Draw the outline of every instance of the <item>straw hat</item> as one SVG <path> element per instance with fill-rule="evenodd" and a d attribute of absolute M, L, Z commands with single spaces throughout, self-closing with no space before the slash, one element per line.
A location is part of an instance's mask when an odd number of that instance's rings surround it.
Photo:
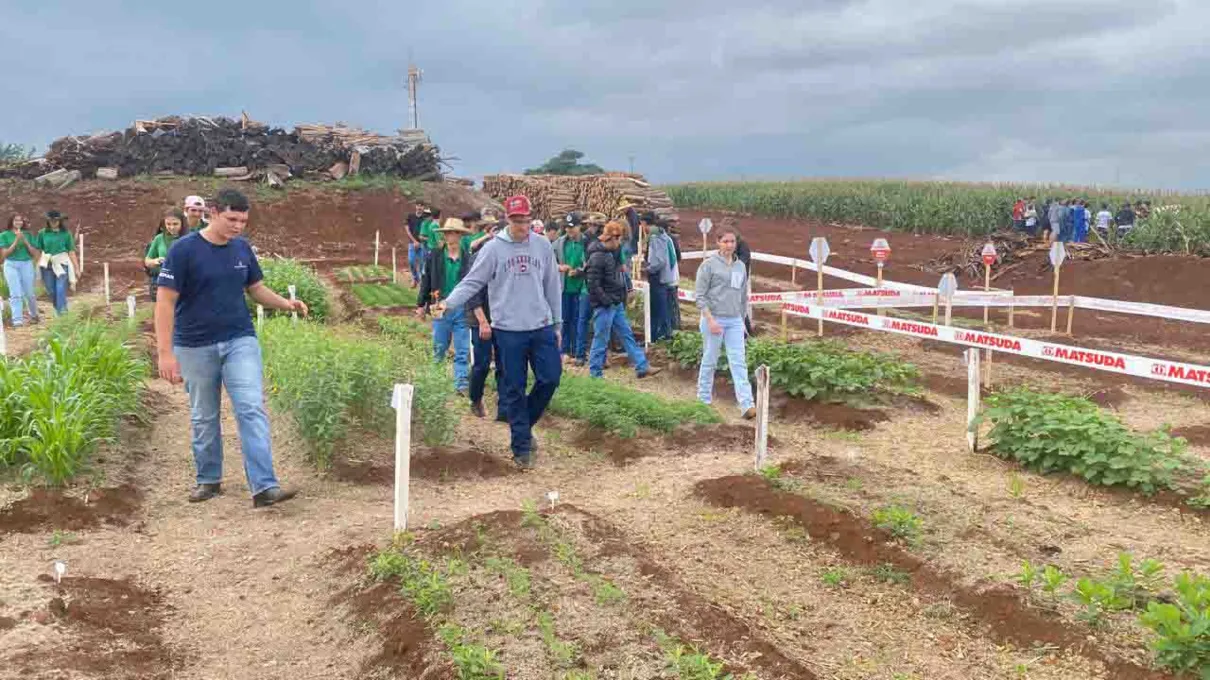
<path fill-rule="evenodd" d="M 456 218 L 447 218 L 444 223 L 444 226 L 436 230 L 438 233 L 455 233 L 468 234 L 472 233 L 471 230 L 466 227 L 462 219 Z"/>

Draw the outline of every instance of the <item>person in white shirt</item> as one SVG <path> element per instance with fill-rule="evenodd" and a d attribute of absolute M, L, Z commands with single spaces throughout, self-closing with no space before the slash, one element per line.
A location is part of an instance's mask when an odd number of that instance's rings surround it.
<path fill-rule="evenodd" d="M 1103 237 L 1108 237 L 1109 231 L 1113 217 L 1109 209 L 1108 203 L 1102 203 L 1101 209 L 1096 215 L 1095 227 L 1098 233 Z"/>

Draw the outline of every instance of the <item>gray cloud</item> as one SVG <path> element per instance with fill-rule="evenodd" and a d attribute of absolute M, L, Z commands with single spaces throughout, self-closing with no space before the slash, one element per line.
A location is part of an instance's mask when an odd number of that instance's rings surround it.
<path fill-rule="evenodd" d="M 277 125 L 340 120 L 382 130 L 400 128 L 406 119 L 404 83 L 410 55 L 426 71 L 421 93 L 421 122 L 446 152 L 459 158 L 455 171 L 470 175 L 532 167 L 565 146 L 574 146 L 602 165 L 624 169 L 634 155 L 636 168 L 661 181 L 822 175 L 943 177 L 960 179 L 1127 183 L 1148 186 L 1197 187 L 1209 183 L 1210 124 L 1202 114 L 1210 103 L 1210 50 L 1200 33 L 1210 18 L 1210 6 L 1191 0 L 761 0 L 739 5 L 721 0 L 517 0 L 511 3 L 450 0 L 438 3 L 211 2 L 206 9 L 147 2 L 38 3 L 18 0 L 0 8 L 0 37 L 9 61 L 21 61 L 0 83 L 0 100 L 17 103 L 0 110 L 0 139 L 44 146 L 56 136 L 127 126 L 134 118 L 179 113 L 249 114 Z"/>

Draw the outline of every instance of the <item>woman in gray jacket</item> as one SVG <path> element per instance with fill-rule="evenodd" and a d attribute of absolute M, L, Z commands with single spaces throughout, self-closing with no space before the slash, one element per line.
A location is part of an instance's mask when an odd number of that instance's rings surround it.
<path fill-rule="evenodd" d="M 736 256 L 737 235 L 734 229 L 724 227 L 718 234 L 718 252 L 706 259 L 698 269 L 695 286 L 696 303 L 702 315 L 700 326 L 704 342 L 704 348 L 698 381 L 698 399 L 707 404 L 712 403 L 714 376 L 720 351 L 725 347 L 737 401 L 745 419 L 755 418 L 756 412 L 746 362 L 745 331 L 744 319 L 748 305 L 747 288 L 748 269 Z"/>

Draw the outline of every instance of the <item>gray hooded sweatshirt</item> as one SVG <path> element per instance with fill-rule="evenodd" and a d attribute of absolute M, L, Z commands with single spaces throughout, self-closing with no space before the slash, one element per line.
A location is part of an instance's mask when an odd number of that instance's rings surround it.
<path fill-rule="evenodd" d="M 716 252 L 708 257 L 698 269 L 695 284 L 696 306 L 700 309 L 708 309 L 715 318 L 745 317 L 748 305 L 747 283 L 747 269 L 735 255 L 730 266 L 721 255 Z"/>
<path fill-rule="evenodd" d="M 484 245 L 476 255 L 472 268 L 444 301 L 448 309 L 461 309 L 472 296 L 486 286 L 493 327 L 505 331 L 531 331 L 562 323 L 560 276 L 550 241 L 540 235 L 531 235 L 521 242 L 513 241 L 507 228 L 499 231 L 496 236 Z"/>
<path fill-rule="evenodd" d="M 648 241 L 648 260 L 646 264 L 648 271 L 658 271 L 658 283 L 667 286 L 671 286 L 679 284 L 679 269 L 671 237 L 663 230 L 659 228 L 653 228 Z"/>

